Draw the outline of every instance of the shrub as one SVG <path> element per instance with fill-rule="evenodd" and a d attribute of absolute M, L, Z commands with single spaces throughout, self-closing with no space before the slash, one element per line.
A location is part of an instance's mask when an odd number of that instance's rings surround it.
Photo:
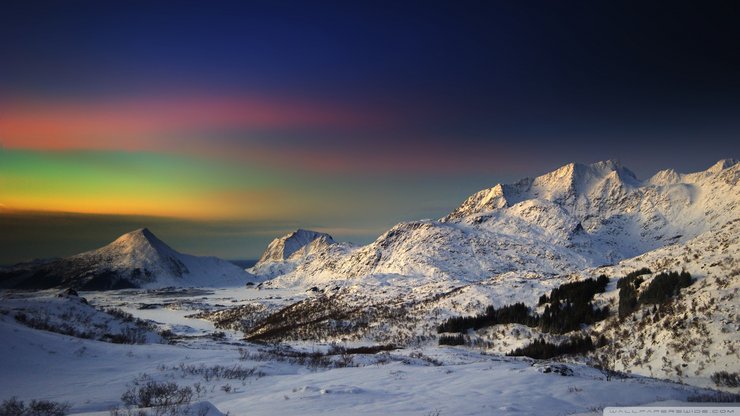
<path fill-rule="evenodd" d="M 176 335 L 172 330 L 168 329 L 164 329 L 159 332 L 159 334 L 162 338 L 167 339 L 171 339 L 176 337 Z"/>
<path fill-rule="evenodd" d="M 740 387 L 740 374 L 736 373 L 730 373 L 726 371 L 715 372 L 715 373 L 711 375 L 711 380 L 718 386 L 722 386 L 735 388 L 736 387 Z"/>
<path fill-rule="evenodd" d="M 550 302 L 541 316 L 532 312 L 524 303 L 518 303 L 507 305 L 497 309 L 492 306 L 488 306 L 484 314 L 466 317 L 451 317 L 437 327 L 438 333 L 450 332 L 465 333 L 470 329 L 478 329 L 499 324 L 505 324 L 516 323 L 533 327 L 539 326 L 543 332 L 564 333 L 579 329 L 581 324 L 592 324 L 606 318 L 609 313 L 608 307 L 600 308 L 595 308 L 591 301 L 596 293 L 603 293 L 609 281 L 608 276 L 602 275 L 595 279 L 589 278 L 582 281 L 565 284 L 551 291 L 550 296 L 542 295 L 539 300 L 540 305 Z"/>
<path fill-rule="evenodd" d="M 664 272 L 656 275 L 647 287 L 641 291 L 643 292 L 638 296 L 637 290 L 643 281 L 641 275 L 651 271 L 648 269 L 642 269 L 631 273 L 618 281 L 617 286 L 620 290 L 619 295 L 619 315 L 621 319 L 633 313 L 641 304 L 661 304 L 673 297 L 678 295 L 682 288 L 690 286 L 693 282 L 691 275 L 687 272 Z"/>
<path fill-rule="evenodd" d="M 581 324 L 592 324 L 606 318 L 609 313 L 608 305 L 603 308 L 595 308 L 590 301 L 585 303 L 581 302 L 565 303 L 561 304 L 557 299 L 552 303 L 546 307 L 540 318 L 540 327 L 544 332 L 559 333 L 564 333 L 579 329 Z"/>
<path fill-rule="evenodd" d="M 651 274 L 650 269 L 644 268 L 633 272 L 629 273 L 624 277 L 619 279 L 617 282 L 617 288 L 621 289 L 626 286 L 631 286 L 635 288 L 639 288 L 639 287 L 644 280 L 641 276 L 645 274 Z"/>
<path fill-rule="evenodd" d="M 394 345 L 390 344 L 382 345 L 365 346 L 346 348 L 341 346 L 333 345 L 328 351 L 327 355 L 354 354 L 376 354 L 380 352 L 391 351 L 399 348 Z"/>
<path fill-rule="evenodd" d="M 492 306 L 488 306 L 484 314 L 467 317 L 452 317 L 439 325 L 437 329 L 438 333 L 450 332 L 465 333 L 469 329 L 478 329 L 499 324 L 517 323 L 529 326 L 536 326 L 538 322 L 538 318 L 536 314 L 531 314 L 529 309 L 524 303 L 517 303 L 504 306 L 498 309 Z"/>
<path fill-rule="evenodd" d="M 699 394 L 687 397 L 687 402 L 706 402 L 729 403 L 736 403 L 740 402 L 740 395 L 726 392 L 715 392 L 717 393 L 705 394 Z"/>
<path fill-rule="evenodd" d="M 585 353 L 594 349 L 594 345 L 590 337 L 586 336 L 575 336 L 558 345 L 549 343 L 540 338 L 525 347 L 514 350 L 507 354 L 510 356 L 525 356 L 538 359 L 547 359 L 566 354 L 574 354 Z"/>
<path fill-rule="evenodd" d="M 147 407 L 155 408 L 155 415 L 172 414 L 176 413 L 177 409 L 183 406 L 189 405 L 193 396 L 193 391 L 189 386 L 181 387 L 175 383 L 171 382 L 158 382 L 145 375 L 135 379 L 132 386 L 120 397 L 122 401 L 126 406 Z"/>
<path fill-rule="evenodd" d="M 637 293 L 635 287 L 630 284 L 626 283 L 619 289 L 619 301 L 618 314 L 620 318 L 624 318 L 632 313 L 637 309 L 638 303 Z"/>
<path fill-rule="evenodd" d="M 633 313 L 637 309 L 638 305 L 637 289 L 642 284 L 643 280 L 642 275 L 651 273 L 650 269 L 646 268 L 643 268 L 627 274 L 624 278 L 619 279 L 617 283 L 617 287 L 619 290 L 619 301 L 618 314 L 621 319 Z"/>
<path fill-rule="evenodd" d="M 547 294 L 542 294 L 544 295 L 541 295 L 538 301 L 538 306 L 540 306 L 544 304 L 549 302 L 549 299 Z"/>
<path fill-rule="evenodd" d="M 610 279 L 605 275 L 600 275 L 596 280 L 590 278 L 580 281 L 568 283 L 562 285 L 552 290 L 549 297 L 546 295 L 541 296 L 539 300 L 539 306 L 545 303 L 558 301 L 562 302 L 567 301 L 577 303 L 586 303 L 592 300 L 595 294 L 604 292 Z"/>
<path fill-rule="evenodd" d="M 465 335 L 461 334 L 455 335 L 443 335 L 439 337 L 439 345 L 453 345 L 451 346 L 460 345 L 465 345 L 467 341 Z"/>
<path fill-rule="evenodd" d="M 539 320 L 539 326 L 543 332 L 564 333 L 579 329 L 581 324 L 592 324 L 606 318 L 609 313 L 608 307 L 600 308 L 593 308 L 592 299 L 596 293 L 603 293 L 610 279 L 605 275 L 600 275 L 596 280 L 589 278 L 581 281 L 564 284 L 552 290 L 549 297 L 544 294 L 540 299 L 540 304 L 550 303 L 545 309 Z"/>
<path fill-rule="evenodd" d="M 105 309 L 105 312 L 110 315 L 124 322 L 134 322 L 135 318 L 132 314 L 126 312 L 119 308 L 107 308 L 109 309 Z"/>
<path fill-rule="evenodd" d="M 652 274 L 652 272 L 649 268 L 645 267 L 642 268 L 637 270 L 629 273 L 625 276 L 628 279 L 633 279 L 639 276 L 645 275 L 648 274 Z"/>
<path fill-rule="evenodd" d="M 202 364 L 200 366 L 192 365 L 187 365 L 184 363 L 180 363 L 179 367 L 173 367 L 174 370 L 180 370 L 183 376 L 201 376 L 207 381 L 224 379 L 235 380 L 239 380 L 243 381 L 250 377 L 254 377 L 258 378 L 264 376 L 263 372 L 259 371 L 255 368 L 247 368 L 236 365 L 230 367 L 219 365 L 215 365 L 211 367 L 207 367 Z"/>
<path fill-rule="evenodd" d="M 640 304 L 659 304 L 664 302 L 670 298 L 679 294 L 681 289 L 690 286 L 693 282 L 691 275 L 684 271 L 680 273 L 676 272 L 661 273 L 655 276 L 646 289 L 640 294 L 639 301 Z"/>
<path fill-rule="evenodd" d="M 42 400 L 32 400 L 27 407 L 24 402 L 19 400 L 15 397 L 3 401 L 0 405 L 0 416 L 62 416 L 66 415 L 70 407 L 69 403 L 64 403 Z"/>

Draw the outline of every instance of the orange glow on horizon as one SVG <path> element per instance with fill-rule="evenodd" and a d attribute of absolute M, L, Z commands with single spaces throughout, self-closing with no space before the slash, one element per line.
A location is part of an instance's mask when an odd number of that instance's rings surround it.
<path fill-rule="evenodd" d="M 273 220 L 282 216 L 288 217 L 297 213 L 287 208 L 291 205 L 280 205 L 275 201 L 282 201 L 286 198 L 269 191 L 243 193 L 236 195 L 213 195 L 209 198 L 169 197 L 165 199 L 149 198 L 118 198 L 108 195 L 99 198 L 91 197 L 72 197 L 66 198 L 52 195 L 24 196 L 23 198 L 5 197 L 0 205 L 0 212 L 62 212 L 82 214 L 121 215 L 162 217 L 195 220 Z"/>

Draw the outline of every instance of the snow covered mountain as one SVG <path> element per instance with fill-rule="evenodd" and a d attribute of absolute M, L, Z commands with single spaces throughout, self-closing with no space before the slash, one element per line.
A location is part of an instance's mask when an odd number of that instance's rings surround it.
<path fill-rule="evenodd" d="M 465 332 L 465 345 L 495 354 L 505 354 L 541 338 L 556 345 L 582 333 L 602 343 L 593 351 L 571 359 L 593 362 L 604 368 L 706 386 L 718 385 L 711 378 L 724 371 L 736 375 L 740 344 L 737 334 L 737 307 L 740 212 L 740 162 L 723 159 L 704 171 L 684 175 L 668 169 L 642 181 L 618 162 L 610 161 L 587 165 L 571 164 L 539 177 L 483 190 L 466 199 L 455 211 L 437 221 L 427 220 L 400 223 L 365 247 L 348 247 L 336 244 L 320 249 L 294 263 L 288 271 L 263 284 L 268 287 L 316 287 L 305 300 L 245 326 L 246 339 L 272 342 L 313 339 L 401 345 L 424 345 L 438 338 L 437 326 L 449 318 L 484 314 L 488 305 L 497 308 L 521 302 L 534 313 L 543 314 L 546 307 L 538 303 L 540 297 L 565 284 L 605 275 L 609 281 L 604 293 L 595 296 L 593 306 L 607 311 L 601 322 L 577 324 L 577 328 L 562 333 L 521 324 L 497 324 Z M 618 313 L 623 297 L 616 283 L 620 278 L 647 267 L 641 292 L 663 271 L 687 271 L 693 278 L 693 284 L 659 305 L 642 305 L 625 318 Z"/>
<path fill-rule="evenodd" d="M 0 272 L 0 286 L 16 288 L 34 288 L 69 287 L 85 290 L 104 290 L 136 287 L 155 288 L 174 286 L 228 286 L 244 284 L 252 275 L 227 261 L 212 257 L 199 257 L 180 253 L 172 249 L 146 228 L 141 228 L 123 235 L 111 243 L 99 249 L 32 267 L 25 265 L 20 268 L 13 268 Z"/>
<path fill-rule="evenodd" d="M 497 185 L 472 195 L 450 214 L 437 221 L 425 220 L 398 224 L 370 244 L 360 248 L 332 245 L 321 246 L 288 268 L 277 270 L 273 267 L 265 278 L 281 274 L 269 284 L 276 286 L 315 285 L 371 276 L 402 276 L 420 278 L 430 281 L 455 281 L 473 282 L 511 271 L 531 271 L 552 276 L 621 261 L 673 243 L 684 243 L 701 234 L 717 228 L 738 217 L 740 164 L 733 160 L 721 160 L 705 171 L 681 175 L 672 170 L 661 171 L 648 180 L 640 180 L 628 169 L 614 160 L 587 165 L 572 163 L 537 178 L 527 178 L 510 185 Z"/>
<path fill-rule="evenodd" d="M 207 388 L 204 398 L 226 411 L 275 414 L 276 405 L 289 413 L 321 413 L 329 407 L 356 414 L 366 400 L 365 414 L 377 414 L 378 402 L 400 414 L 417 414 L 432 403 L 448 414 L 598 414 L 605 405 L 645 404 L 667 400 L 737 401 L 740 354 L 738 315 L 740 284 L 740 218 L 738 185 L 740 163 L 724 159 L 705 171 L 684 175 L 667 169 L 643 181 L 615 161 L 586 165 L 570 164 L 541 177 L 481 190 L 442 219 L 400 223 L 363 248 L 336 242 L 326 234 L 301 229 L 274 240 L 252 270 L 257 280 L 271 279 L 257 287 L 87 293 L 85 301 L 50 292 L 0 291 L 0 332 L 6 333 L 1 365 L 11 376 L 1 390 L 31 401 L 42 386 L 50 399 L 72 401 L 78 412 L 101 411 L 116 402 L 133 378 L 156 367 L 153 378 Z M 131 287 L 240 285 L 250 275 L 218 259 L 187 256 L 174 251 L 145 228 L 124 235 L 104 248 L 68 258 L 28 263 L 0 274 L 0 286 L 34 288 L 64 286 L 86 289 Z M 130 330 L 106 317 L 131 315 L 151 320 L 174 345 L 116 345 L 85 340 L 89 337 L 104 339 Z M 664 270 L 690 273 L 688 284 L 676 289 L 659 289 Z M 624 281 L 637 271 L 632 310 L 623 315 Z M 249 376 L 249 388 L 235 395 L 224 374 Z M 520 358 L 503 355 L 545 343 L 558 353 L 545 356 L 532 348 Z M 522 303 L 528 320 L 499 313 L 516 303 Z M 590 278 L 602 281 L 603 287 L 579 303 Z M 663 291 L 660 301 L 642 302 L 653 287 Z M 563 347 L 580 338 L 591 346 L 575 351 Z M 63 325 L 70 320 L 86 323 L 73 332 Z M 41 367 L 56 378 L 37 378 Z M 82 390 L 69 380 L 89 380 Z M 458 329 L 444 324 L 467 320 Z M 44 332 L 55 328 L 72 336 Z M 162 342 L 153 332 L 147 342 Z M 679 385 L 642 376 L 673 380 Z M 90 404 L 90 391 L 99 399 Z M 91 325 L 97 332 L 81 332 Z M 556 289 L 563 300 L 554 301 Z"/>
<path fill-rule="evenodd" d="M 270 244 L 259 260 L 258 264 L 270 261 L 276 261 L 287 260 L 296 255 L 304 256 L 319 247 L 327 246 L 335 243 L 331 236 L 327 234 L 303 229 L 299 229 L 296 231 L 288 234 L 282 237 L 274 239 Z"/>
<path fill-rule="evenodd" d="M 346 244 L 337 244 L 329 234 L 309 230 L 299 229 L 295 231 L 273 240 L 255 265 L 250 271 L 264 278 L 269 278 L 291 272 L 299 264 L 308 262 L 317 254 L 324 258 L 338 249 L 345 249 L 350 247 Z"/>

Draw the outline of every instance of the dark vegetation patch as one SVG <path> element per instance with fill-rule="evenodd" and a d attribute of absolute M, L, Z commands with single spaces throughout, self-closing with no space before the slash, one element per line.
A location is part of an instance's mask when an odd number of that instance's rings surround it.
<path fill-rule="evenodd" d="M 506 355 L 511 356 L 525 356 L 538 359 L 548 359 L 568 354 L 583 354 L 595 349 L 595 345 L 589 336 L 584 336 L 576 335 L 559 344 L 554 344 L 547 342 L 541 338 L 536 340 L 524 347 L 515 349 Z"/>
<path fill-rule="evenodd" d="M 204 296 L 211 295 L 215 293 L 213 290 L 200 288 L 188 288 L 166 287 L 167 288 L 151 289 L 147 290 L 146 294 L 151 296 L 166 297 L 191 297 Z"/>
<path fill-rule="evenodd" d="M 399 348 L 392 344 L 386 344 L 384 345 L 363 346 L 357 347 L 352 347 L 348 348 L 340 346 L 332 346 L 327 354 L 328 355 L 353 354 L 376 354 L 382 352 L 391 351 Z"/>
<path fill-rule="evenodd" d="M 726 371 L 721 371 L 713 373 L 710 379 L 718 386 L 729 387 L 733 388 L 740 387 L 740 374 L 736 372 L 734 373 L 730 373 Z"/>
<path fill-rule="evenodd" d="M 709 393 L 693 395 L 687 397 L 687 402 L 714 403 L 740 403 L 740 395 L 732 393 L 726 392 L 715 392 L 713 393 Z"/>
<path fill-rule="evenodd" d="M 595 294 L 604 292 L 609 281 L 608 276 L 602 275 L 595 280 L 590 278 L 577 282 L 567 283 L 540 297 L 538 305 L 546 305 L 542 314 L 533 313 L 522 302 L 497 309 L 490 305 L 484 314 L 466 317 L 452 317 L 440 324 L 437 329 L 439 333 L 458 333 L 459 335 L 439 337 L 439 345 L 463 345 L 467 343 L 465 333 L 470 330 L 474 330 L 498 324 L 515 323 L 539 328 L 543 332 L 561 334 L 577 330 L 584 324 L 590 325 L 607 318 L 609 314 L 609 307 L 595 308 L 592 301 Z M 628 274 L 616 282 L 619 293 L 619 317 L 626 317 L 642 304 L 662 304 L 679 294 L 681 289 L 690 285 L 694 281 L 688 272 L 664 272 L 655 276 L 640 294 L 638 290 L 644 281 L 642 276 L 651 273 L 649 269 L 643 268 Z M 567 354 L 584 354 L 606 344 L 606 339 L 600 340 L 596 346 L 588 336 L 574 336 L 560 344 L 552 344 L 540 338 L 528 345 L 510 352 L 509 355 L 545 359 Z M 738 386 L 738 374 L 716 373 L 712 379 L 717 385 Z"/>
<path fill-rule="evenodd" d="M 475 330 L 499 324 L 506 324 L 515 323 L 538 328 L 544 332 L 555 333 L 564 333 L 579 329 L 581 324 L 592 324 L 606 318 L 609 313 L 608 307 L 600 308 L 595 308 L 591 301 L 596 293 L 603 293 L 609 281 L 608 276 L 602 275 L 595 280 L 590 278 L 578 282 L 566 283 L 551 291 L 550 296 L 546 294 L 540 297 L 539 304 L 548 304 L 541 315 L 531 311 L 525 304 L 519 303 L 498 308 L 489 305 L 484 314 L 467 317 L 452 317 L 440 324 L 437 329 L 439 333 L 450 332 L 464 333 L 471 329 Z"/>
<path fill-rule="evenodd" d="M 46 317 L 42 318 L 33 316 L 30 316 L 23 312 L 18 312 L 13 316 L 17 322 L 32 328 L 61 334 L 86 339 L 93 339 L 94 333 L 86 331 L 80 330 L 67 323 L 57 324 L 52 323 Z"/>
<path fill-rule="evenodd" d="M 22 401 L 14 397 L 3 401 L 0 405 L 0 416 L 63 416 L 67 414 L 70 408 L 70 404 L 43 400 L 33 400 L 27 405 Z"/>
<path fill-rule="evenodd" d="M 213 322 L 215 327 L 219 329 L 226 329 L 247 332 L 253 328 L 262 320 L 269 316 L 269 311 L 264 305 L 256 303 L 252 304 L 240 305 L 235 307 L 213 311 L 199 313 L 187 316 L 188 318 L 205 319 Z"/>
<path fill-rule="evenodd" d="M 455 335 L 441 335 L 438 340 L 439 345 L 449 345 L 453 346 L 460 345 L 466 345 L 467 339 L 465 335 L 461 334 L 457 334 Z"/>
<path fill-rule="evenodd" d="M 206 381 L 226 379 L 231 380 L 237 380 L 244 381 L 251 377 L 259 378 L 264 376 L 265 373 L 254 368 L 248 368 L 237 365 L 229 366 L 216 365 L 208 367 L 203 364 L 199 365 L 181 363 L 176 367 L 172 367 L 172 370 L 180 371 L 183 377 L 188 376 L 200 376 Z"/>
<path fill-rule="evenodd" d="M 329 352 L 313 351 L 309 352 L 296 350 L 286 345 L 281 345 L 274 348 L 252 352 L 246 349 L 239 349 L 240 356 L 240 360 L 262 361 L 275 362 L 285 362 L 293 364 L 305 366 L 310 369 L 329 368 L 339 368 L 353 366 L 354 364 L 351 354 L 332 353 L 331 348 Z"/>
<path fill-rule="evenodd" d="M 620 318 L 624 318 L 636 310 L 638 306 L 637 290 L 644 281 L 640 274 L 634 274 L 637 272 L 633 272 L 618 280 L 617 285 L 619 292 L 618 314 Z M 649 269 L 645 270 L 649 273 Z"/>
<path fill-rule="evenodd" d="M 540 323 L 539 328 L 544 332 L 561 334 L 580 329 L 581 324 L 590 325 L 607 318 L 609 314 L 609 310 L 608 306 L 601 308 L 595 308 L 591 301 L 584 302 L 580 301 L 567 302 L 561 303 L 557 300 L 546 306 L 540 318 Z"/>
<path fill-rule="evenodd" d="M 369 354 L 374 356 L 374 363 L 383 364 L 395 361 L 410 365 L 425 365 L 440 366 L 444 363 L 419 351 L 413 351 L 407 357 L 390 355 L 391 351 L 399 348 L 394 345 L 388 344 L 349 348 L 337 345 L 332 345 L 326 350 L 314 350 L 310 351 L 298 350 L 286 344 L 280 344 L 268 349 L 260 349 L 256 352 L 243 348 L 239 348 L 240 360 L 245 361 L 284 362 L 305 366 L 310 369 L 354 367 L 358 365 L 354 360 L 355 354 Z"/>
<path fill-rule="evenodd" d="M 178 414 L 179 409 L 190 404 L 194 395 L 193 389 L 188 386 L 180 386 L 173 382 L 159 382 L 146 375 L 142 375 L 133 381 L 122 395 L 121 400 L 127 408 L 135 407 L 142 408 L 154 408 L 155 414 L 159 415 L 172 414 Z"/>
<path fill-rule="evenodd" d="M 437 333 L 453 332 L 460 333 L 464 333 L 471 329 L 475 330 L 499 324 L 505 324 L 516 323 L 531 326 L 537 326 L 539 318 L 536 314 L 532 314 L 527 306 L 523 303 L 516 303 L 511 305 L 507 305 L 497 309 L 491 305 L 487 307 L 485 313 L 480 315 L 464 317 L 452 317 L 440 324 L 437 329 Z"/>
<path fill-rule="evenodd" d="M 562 303 L 567 302 L 590 301 L 596 293 L 603 293 L 610 279 L 605 275 L 601 275 L 595 280 L 591 278 L 576 282 L 566 283 L 552 290 L 549 296 L 546 293 L 539 298 L 538 307 L 547 303 L 552 303 L 557 301 Z"/>
<path fill-rule="evenodd" d="M 349 304 L 338 295 L 328 296 L 320 295 L 288 306 L 258 322 L 254 327 L 245 334 L 245 339 L 252 342 L 271 343 L 287 340 L 321 340 L 339 336 L 358 338 L 381 326 L 413 327 L 419 319 L 408 313 L 409 304 L 401 301 L 358 306 Z M 397 344 L 403 344 L 413 336 L 410 330 L 401 335 L 385 330 L 377 330 L 372 336 L 376 341 Z"/>
<path fill-rule="evenodd" d="M 693 279 L 688 272 L 683 271 L 681 272 L 663 272 L 655 276 L 647 287 L 638 295 L 638 291 L 643 281 L 640 274 L 631 273 L 618 281 L 617 286 L 619 289 L 619 317 L 623 318 L 629 315 L 639 308 L 640 305 L 649 304 L 662 304 L 674 297 L 679 295 L 681 289 L 689 286 L 693 283 Z M 651 272 L 647 269 L 641 269 L 645 274 Z"/>
<path fill-rule="evenodd" d="M 693 282 L 691 275 L 687 272 L 683 271 L 679 273 L 675 272 L 661 273 L 654 277 L 646 289 L 640 294 L 639 301 L 640 304 L 660 304 L 674 297 L 679 295 L 681 289 L 690 286 Z"/>

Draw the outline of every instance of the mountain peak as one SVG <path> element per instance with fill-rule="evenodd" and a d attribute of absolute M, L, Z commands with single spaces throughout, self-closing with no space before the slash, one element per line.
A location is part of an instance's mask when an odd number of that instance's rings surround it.
<path fill-rule="evenodd" d="M 130 238 L 138 236 L 149 238 L 156 237 L 148 228 L 144 227 L 143 227 L 131 231 L 124 234 L 119 237 L 120 238 L 128 236 Z"/>
<path fill-rule="evenodd" d="M 620 189 L 638 187 L 640 182 L 634 173 L 622 165 L 620 161 L 613 159 L 587 164 L 573 162 L 566 164 L 555 170 L 533 179 L 526 178 L 513 185 L 503 185 L 499 184 L 494 187 L 480 191 L 467 199 L 454 211 L 442 220 L 447 221 L 475 213 L 508 207 L 529 199 L 543 199 L 572 205 L 580 196 L 587 195 L 595 190 L 602 193 L 618 194 Z"/>
<path fill-rule="evenodd" d="M 613 159 L 600 161 L 589 164 L 585 164 L 575 163 L 576 168 L 576 172 L 583 175 L 601 178 L 605 177 L 614 172 L 618 175 L 620 179 L 630 179 L 637 180 L 636 175 L 622 164 L 619 160 Z"/>
<path fill-rule="evenodd" d="M 533 179 L 530 189 L 535 197 L 543 197 L 550 199 L 562 194 L 584 194 L 589 192 L 595 184 L 607 179 L 613 181 L 635 185 L 638 181 L 634 173 L 627 169 L 618 160 L 607 160 L 588 164 L 576 163 L 572 162 L 563 166 L 556 170 Z"/>
<path fill-rule="evenodd" d="M 635 174 L 622 165 L 620 161 L 613 159 L 600 161 L 589 164 L 574 162 L 568 163 L 553 171 L 536 178 L 537 180 L 541 181 L 545 180 L 550 181 L 575 180 L 587 179 L 591 177 L 597 177 L 602 178 L 613 172 L 617 172 L 622 177 L 636 179 Z"/>
<path fill-rule="evenodd" d="M 289 233 L 289 235 L 294 236 L 305 236 L 310 238 L 314 238 L 318 236 L 323 236 L 328 234 L 300 228 L 295 231 L 291 233 Z"/>
<path fill-rule="evenodd" d="M 134 230 L 122 235 L 120 238 L 126 237 L 128 239 L 140 239 L 149 242 L 161 241 L 148 228 L 145 227 Z"/>
<path fill-rule="evenodd" d="M 241 285 L 250 275 L 235 265 L 214 257 L 198 257 L 177 252 L 157 237 L 147 228 L 140 228 L 124 234 L 104 247 L 52 262 L 38 265 L 28 275 L 28 282 L 20 281 L 21 285 L 27 284 L 33 287 L 71 287 L 86 290 L 105 290 L 138 287 L 197 286 Z"/>
<path fill-rule="evenodd" d="M 281 261 L 286 260 L 298 252 L 304 252 L 306 247 L 317 245 L 330 245 L 335 243 L 332 237 L 328 234 L 310 230 L 302 229 L 297 230 L 275 239 L 270 243 L 258 262 L 259 263 L 274 261 Z"/>
<path fill-rule="evenodd" d="M 165 251 L 170 252 L 174 251 L 147 228 L 143 227 L 132 231 L 122 235 L 114 241 L 111 245 L 124 250 L 129 251 L 137 249 L 144 249 L 149 248 L 159 252 Z"/>
<path fill-rule="evenodd" d="M 603 168 L 612 170 L 616 170 L 620 169 L 624 167 L 621 162 L 617 159 L 609 159 L 607 160 L 595 162 L 589 165 L 590 166 L 597 168 Z"/>
<path fill-rule="evenodd" d="M 726 159 L 722 159 L 717 162 L 708 169 L 707 168 L 707 172 L 714 174 L 718 173 L 737 164 L 739 162 L 733 158 L 728 158 Z"/>

